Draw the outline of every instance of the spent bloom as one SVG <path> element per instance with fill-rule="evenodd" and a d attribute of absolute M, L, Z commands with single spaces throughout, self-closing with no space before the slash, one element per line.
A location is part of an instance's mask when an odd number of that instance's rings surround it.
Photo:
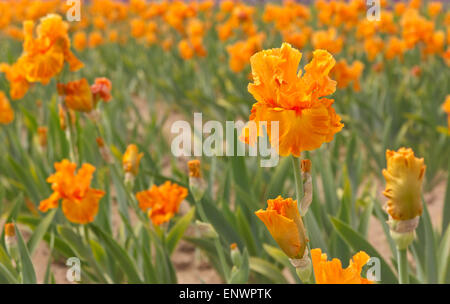
<path fill-rule="evenodd" d="M 154 225 L 160 225 L 168 221 L 178 212 L 180 204 L 188 196 L 188 190 L 185 188 L 169 181 L 166 181 L 165 183 L 159 186 L 154 185 L 148 190 L 137 192 L 136 197 L 139 203 L 139 207 L 145 212 L 148 212 L 148 217 L 150 218 Z"/>
<path fill-rule="evenodd" d="M 68 108 L 76 111 L 85 112 L 90 112 L 94 107 L 94 102 L 89 84 L 87 79 L 83 78 L 75 81 L 68 82 L 67 84 L 58 84 L 58 91 L 61 96 L 64 96 L 65 103 Z"/>
<path fill-rule="evenodd" d="M 340 131 L 343 127 L 340 116 L 336 114 L 332 106 L 334 100 L 322 97 L 332 94 L 336 89 L 336 81 L 332 80 L 328 75 L 335 64 L 335 61 L 331 54 L 324 50 L 316 50 L 310 63 L 305 66 L 305 72 L 302 76 L 302 71 L 297 72 L 302 55 L 299 51 L 293 48 L 288 43 L 283 43 L 281 48 L 266 50 L 257 53 L 251 57 L 253 83 L 249 84 L 248 89 L 257 101 L 253 106 L 249 120 L 256 122 L 257 128 L 256 135 L 261 136 L 263 131 L 258 122 L 267 122 L 267 131 L 271 141 L 278 145 L 279 155 L 286 156 L 291 154 L 298 157 L 302 151 L 309 151 L 319 148 L 323 143 L 331 141 L 336 133 Z M 244 128 L 242 138 L 246 143 L 254 144 L 256 136 L 249 133 L 248 128 Z M 279 136 L 278 141 L 271 138 L 271 122 L 279 122 Z"/>
<path fill-rule="evenodd" d="M 397 151 L 386 150 L 387 169 L 383 169 L 382 173 L 386 181 L 386 187 L 383 193 L 388 199 L 386 207 L 386 211 L 394 220 L 403 221 L 410 220 L 422 214 L 421 189 L 426 166 L 424 164 L 424 159 L 415 157 L 412 149 L 408 148 L 401 148 Z"/>
<path fill-rule="evenodd" d="M 302 258 L 305 252 L 307 240 L 304 225 L 297 206 L 297 201 L 290 199 L 292 198 L 283 199 L 280 195 L 275 199 L 267 200 L 268 206 L 266 210 L 261 209 L 255 212 L 258 217 L 265 225 L 274 239 L 287 256 L 293 259 L 298 259 Z"/>
<path fill-rule="evenodd" d="M 96 78 L 94 83 L 91 87 L 91 91 L 95 102 L 97 100 L 100 98 L 105 102 L 109 102 L 111 98 L 111 94 L 110 92 L 112 88 L 112 86 L 111 82 L 108 78 L 102 77 L 98 78 Z"/>
<path fill-rule="evenodd" d="M 57 208 L 60 200 L 62 200 L 62 210 L 67 219 L 73 223 L 84 224 L 89 223 L 93 221 L 98 211 L 99 200 L 104 196 L 105 192 L 101 190 L 94 189 L 90 186 L 95 167 L 86 163 L 76 172 L 76 164 L 64 158 L 63 162 L 55 163 L 56 172 L 47 178 L 47 182 L 52 184 L 52 188 L 53 192 L 49 198 L 40 202 L 39 211 L 46 212 L 50 209 Z"/>
<path fill-rule="evenodd" d="M 311 249 L 311 256 L 317 285 L 318 284 L 370 284 L 373 282 L 365 278 L 361 277 L 361 272 L 364 265 L 369 261 L 370 257 L 365 252 L 361 251 L 354 255 L 350 261 L 348 267 L 344 269 L 340 260 L 335 258 L 330 261 L 327 260 L 327 255 L 320 250 L 322 249 Z"/>

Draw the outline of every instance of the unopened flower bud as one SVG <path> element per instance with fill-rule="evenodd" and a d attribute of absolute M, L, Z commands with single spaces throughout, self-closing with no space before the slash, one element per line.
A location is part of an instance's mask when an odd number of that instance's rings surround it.
<path fill-rule="evenodd" d="M 217 238 L 218 236 L 217 232 L 215 230 L 211 224 L 199 221 L 200 220 L 196 220 L 195 223 L 195 225 L 199 232 L 201 237 L 210 238 Z"/>
<path fill-rule="evenodd" d="M 17 260 L 18 256 L 17 245 L 17 241 L 15 227 L 13 223 L 6 223 L 4 228 L 5 236 L 5 242 L 6 248 L 10 256 L 15 260 Z"/>
<path fill-rule="evenodd" d="M 200 166 L 201 164 L 199 160 L 192 160 L 188 162 L 189 174 L 189 184 L 190 190 L 193 196 L 196 201 L 200 201 L 202 198 L 206 190 L 207 186 L 205 181 L 202 177 Z"/>
<path fill-rule="evenodd" d="M 231 260 L 232 258 L 233 265 L 239 268 L 241 266 L 242 262 L 242 257 L 240 252 L 238 248 L 236 243 L 232 243 L 230 246 L 231 254 Z"/>

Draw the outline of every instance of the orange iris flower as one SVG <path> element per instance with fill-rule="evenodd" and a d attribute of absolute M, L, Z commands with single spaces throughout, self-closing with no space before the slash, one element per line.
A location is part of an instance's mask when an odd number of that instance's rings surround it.
<path fill-rule="evenodd" d="M 37 38 L 33 38 L 34 24 L 32 21 L 24 21 L 24 52 L 21 58 L 24 60 L 27 80 L 31 82 L 40 82 L 47 85 L 51 78 L 58 74 L 62 69 L 65 61 L 69 63 L 70 71 L 76 71 L 82 67 L 83 63 L 77 59 L 70 49 L 70 41 L 68 35 L 68 24 L 62 20 L 61 16 L 55 14 L 51 14 L 42 18 L 37 30 Z"/>
<path fill-rule="evenodd" d="M 336 89 L 336 82 L 327 76 L 335 64 L 335 61 L 331 54 L 324 50 L 314 50 L 312 61 L 305 66 L 305 73 L 297 72 L 298 67 L 302 54 L 285 42 L 281 48 L 262 51 L 257 53 L 251 57 L 251 64 L 254 83 L 249 84 L 248 89 L 257 101 L 253 106 L 251 111 L 250 120 L 256 122 L 257 131 L 256 135 L 262 136 L 262 129 L 257 122 L 267 122 L 267 133 L 277 147 L 280 155 L 286 156 L 291 154 L 298 157 L 302 151 L 310 151 L 318 148 L 325 142 L 330 142 L 335 134 L 343 128 L 340 117 L 332 107 L 334 100 L 321 97 L 332 94 Z M 241 139 L 250 144 L 254 144 L 256 138 L 255 134 L 249 134 L 248 128 L 244 128 Z M 271 122 L 279 122 L 279 130 L 278 141 L 272 139 Z"/>
<path fill-rule="evenodd" d="M 89 164 L 85 164 L 76 172 L 76 164 L 66 159 L 59 163 L 55 163 L 56 172 L 46 179 L 52 186 L 53 194 L 47 199 L 40 202 L 39 211 L 46 212 L 50 209 L 57 208 L 60 200 L 62 200 L 62 210 L 67 219 L 73 223 L 84 224 L 92 222 L 97 214 L 99 201 L 104 195 L 104 191 L 91 188 L 90 186 L 95 167 Z"/>
<path fill-rule="evenodd" d="M 306 247 L 307 240 L 304 225 L 297 206 L 297 201 L 290 199 L 292 198 L 283 199 L 280 195 L 275 199 L 267 200 L 268 206 L 266 210 L 261 209 L 255 212 L 258 217 L 266 226 L 273 238 L 288 257 L 297 259 L 303 257 Z"/>
<path fill-rule="evenodd" d="M 160 225 L 170 220 L 178 210 L 181 203 L 188 195 L 188 190 L 185 188 L 169 181 L 167 181 L 162 185 L 158 186 L 154 185 L 148 190 L 137 192 L 136 197 L 139 203 L 139 206 L 145 213 L 148 209 L 148 216 L 152 221 L 154 225 Z"/>
<path fill-rule="evenodd" d="M 318 284 L 370 284 L 373 282 L 361 276 L 361 272 L 364 265 L 369 261 L 370 257 L 365 252 L 361 251 L 354 255 L 350 262 L 348 267 L 344 269 L 342 267 L 341 261 L 335 258 L 330 261 L 327 260 L 327 255 L 321 252 L 321 249 L 311 249 L 311 256 L 317 285 Z"/>

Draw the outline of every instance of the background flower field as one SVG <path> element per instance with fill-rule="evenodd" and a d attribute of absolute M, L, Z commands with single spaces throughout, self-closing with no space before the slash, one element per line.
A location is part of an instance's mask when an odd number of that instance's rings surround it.
<path fill-rule="evenodd" d="M 382 193 L 385 185 L 386 151 L 407 147 L 424 160 L 426 168 L 422 189 L 423 210 L 414 240 L 408 249 L 409 281 L 415 283 L 450 283 L 450 183 L 448 177 L 450 166 L 450 15 L 448 3 L 423 1 L 400 2 L 382 1 L 380 21 L 369 21 L 364 1 L 271 2 L 256 4 L 235 1 L 169 2 L 95 0 L 81 3 L 81 21 L 66 22 L 67 6 L 58 1 L 0 1 L 0 94 L 0 217 L 0 223 L 15 223 L 16 252 L 11 253 L 3 230 L 0 248 L 0 283 L 65 283 L 66 259 L 77 256 L 82 262 L 82 283 L 174 283 L 178 282 L 275 283 L 302 283 L 296 271 L 254 211 L 266 208 L 268 200 L 281 196 L 296 198 L 296 179 L 290 156 L 282 157 L 275 168 L 261 168 L 259 158 L 239 156 L 199 157 L 202 195 L 196 198 L 187 162 L 195 158 L 172 156 L 170 125 L 179 119 L 193 123 L 193 112 L 203 113 L 203 121 L 247 121 L 255 99 L 246 87 L 253 81 L 250 57 L 260 51 L 280 47 L 284 41 L 302 53 L 301 70 L 312 60 L 314 49 L 326 49 L 337 63 L 328 75 L 337 82 L 333 107 L 344 126 L 330 141 L 311 151 L 304 151 L 300 157 L 311 160 L 312 203 L 303 219 L 308 231 L 309 246 L 340 260 L 344 268 L 359 250 L 380 259 L 381 283 L 397 283 L 399 279 L 396 244 L 391 236 L 384 205 L 387 200 Z M 94 218 L 71 220 L 64 208 L 42 209 L 42 202 L 57 192 L 47 179 L 58 171 L 54 165 L 69 159 L 79 171 L 86 162 L 95 168 L 91 184 L 83 189 L 102 191 Z M 57 14 L 68 27 L 60 52 L 64 54 L 60 70 L 48 71 L 37 68 L 22 76 L 19 66 L 23 57 L 27 70 L 44 51 L 30 59 L 25 20 L 33 20 L 36 33 L 46 32 L 40 25 L 48 14 Z M 180 207 L 160 224 L 142 208 L 144 196 L 169 181 L 174 188 L 158 191 L 177 192 Z M 79 79 L 87 79 L 92 108 L 82 109 L 77 98 Z M 185 267 L 195 274 L 185 276 Z M 52 75 L 42 78 L 43 70 Z M 75 92 L 72 102 L 66 98 Z"/>

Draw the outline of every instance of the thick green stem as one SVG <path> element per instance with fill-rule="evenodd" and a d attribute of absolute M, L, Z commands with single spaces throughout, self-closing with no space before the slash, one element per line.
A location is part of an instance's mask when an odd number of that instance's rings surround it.
<path fill-rule="evenodd" d="M 225 279 L 228 283 L 229 277 L 229 268 L 227 263 L 223 252 L 223 248 L 221 244 L 218 235 L 214 240 L 215 247 L 218 254 L 223 273 L 224 273 Z M 208 220 L 205 213 L 201 202 L 196 201 L 196 205 L 197 209 L 199 212 L 200 217 L 203 222 L 208 223 Z"/>
<path fill-rule="evenodd" d="M 292 161 L 293 165 L 296 189 L 296 196 L 298 204 L 299 204 L 303 196 L 303 183 L 300 164 L 300 158 L 298 157 L 292 156 Z M 306 282 L 307 281 L 303 282 L 309 284 L 307 283 L 315 284 L 315 279 L 314 270 L 312 270 L 312 274 L 310 280 Z M 306 234 L 308 234 L 308 228 L 305 221 L 303 221 L 305 226 Z M 308 252 L 311 252 L 309 241 L 307 244 Z"/>
<path fill-rule="evenodd" d="M 292 156 L 292 161 L 294 169 L 294 173 L 296 188 L 296 194 L 297 202 L 299 203 L 301 200 L 303 196 L 303 184 L 301 175 L 300 162 L 300 158 L 299 158 Z"/>
<path fill-rule="evenodd" d="M 398 269 L 399 281 L 400 284 L 408 284 L 409 282 L 408 269 L 407 252 L 407 248 L 403 249 L 399 249 L 397 246 Z"/>

